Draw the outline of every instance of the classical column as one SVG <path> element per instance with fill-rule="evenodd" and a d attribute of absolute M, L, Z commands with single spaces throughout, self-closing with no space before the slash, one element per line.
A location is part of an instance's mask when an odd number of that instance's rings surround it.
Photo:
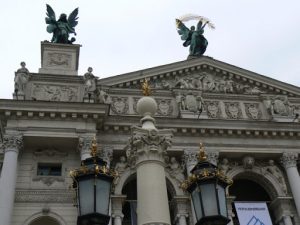
<path fill-rule="evenodd" d="M 188 210 L 189 212 L 189 197 L 187 196 L 175 196 L 173 199 L 176 205 L 176 214 L 177 224 L 180 225 L 187 225 L 187 219 L 189 215 Z"/>
<path fill-rule="evenodd" d="M 283 218 L 284 225 L 293 225 L 293 223 L 291 217 L 288 215 L 284 215 Z"/>
<path fill-rule="evenodd" d="M 142 97 L 137 104 L 137 111 L 144 116 L 141 121 L 142 123 L 142 127 L 132 127 L 132 136 L 129 143 L 130 146 L 127 149 L 127 156 L 131 162 L 135 162 L 137 173 L 137 215 L 138 225 L 155 225 L 153 224 L 161 225 L 163 224 L 170 225 L 170 217 L 165 173 L 165 158 L 167 149 L 171 144 L 172 130 L 168 129 L 161 130 L 157 130 L 154 124 L 154 120 L 152 117 L 155 113 L 157 109 L 157 105 L 154 99 L 150 97 Z"/>
<path fill-rule="evenodd" d="M 284 152 L 286 153 L 283 153 L 281 160 L 284 167 L 286 171 L 288 179 L 290 185 L 294 200 L 297 210 L 298 216 L 300 216 L 300 182 L 299 173 L 297 169 L 297 165 L 298 153 L 288 152 Z"/>
<path fill-rule="evenodd" d="M 92 142 L 95 136 L 96 135 L 83 135 L 85 136 L 80 136 L 79 139 L 78 149 L 80 153 L 81 161 L 86 159 L 87 158 L 91 157 L 91 148 Z"/>
<path fill-rule="evenodd" d="M 123 204 L 126 198 L 126 196 L 124 195 L 113 195 L 111 196 L 112 206 L 112 217 L 114 221 L 114 225 L 122 225 L 122 220 L 124 216 L 122 212 L 122 210 Z"/>
<path fill-rule="evenodd" d="M 19 150 L 22 148 L 23 143 L 23 139 L 21 135 L 5 135 L 3 142 L 1 147 L 4 149 L 4 158 L 1 176 L 0 181 L 0 225 L 10 225 L 10 223 L 13 211 L 15 192 L 17 173 L 17 163 Z"/>

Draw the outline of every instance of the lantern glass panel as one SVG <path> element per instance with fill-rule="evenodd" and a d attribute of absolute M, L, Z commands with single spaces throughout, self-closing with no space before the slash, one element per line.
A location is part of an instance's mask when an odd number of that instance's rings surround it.
<path fill-rule="evenodd" d="M 201 189 L 201 195 L 203 203 L 204 212 L 204 216 L 211 216 L 218 215 L 218 208 L 216 194 L 216 189 L 215 185 L 211 183 L 206 183 L 208 184 L 202 184 L 200 185 Z"/>
<path fill-rule="evenodd" d="M 109 211 L 109 203 L 110 195 L 111 181 L 109 180 L 98 179 L 100 178 L 96 179 L 96 212 L 100 213 L 101 214 L 108 215 Z"/>
<path fill-rule="evenodd" d="M 227 210 L 226 201 L 225 188 L 222 186 L 218 184 L 217 187 L 218 196 L 220 209 L 220 214 L 225 217 L 227 217 Z"/>
<path fill-rule="evenodd" d="M 94 195 L 94 179 L 86 179 L 82 180 L 79 180 L 79 197 L 80 215 L 84 215 L 86 214 L 93 213 L 94 211 L 94 200 L 95 202 Z"/>
<path fill-rule="evenodd" d="M 192 199 L 194 207 L 195 212 L 196 214 L 197 220 L 200 220 L 201 219 L 203 215 L 202 214 L 202 208 L 201 204 L 200 195 L 199 189 L 200 188 L 196 187 L 191 194 Z"/>

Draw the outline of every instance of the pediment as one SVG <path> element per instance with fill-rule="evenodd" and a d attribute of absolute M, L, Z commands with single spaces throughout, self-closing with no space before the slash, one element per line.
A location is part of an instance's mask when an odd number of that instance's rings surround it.
<path fill-rule="evenodd" d="M 300 88 L 256 73 L 233 66 L 209 57 L 204 56 L 197 59 L 187 60 L 152 68 L 119 75 L 99 80 L 99 84 L 102 85 L 119 88 L 127 88 L 140 89 L 141 84 L 146 77 L 153 89 L 164 90 L 178 89 L 189 90 L 199 90 L 203 92 L 225 94 L 246 94 L 253 95 L 266 94 L 277 95 L 300 96 Z"/>

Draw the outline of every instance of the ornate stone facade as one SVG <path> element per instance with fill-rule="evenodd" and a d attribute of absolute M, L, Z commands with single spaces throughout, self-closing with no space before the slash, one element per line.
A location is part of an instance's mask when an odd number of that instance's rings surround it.
<path fill-rule="evenodd" d="M 1 178 L 11 170 L 5 165 L 7 153 L 20 153 L 12 156 L 17 164 L 15 202 L 12 220 L 12 224 L 21 225 L 20 221 L 29 221 L 26 225 L 30 224 L 32 216 L 41 214 L 43 209 L 51 209 L 62 218 L 73 215 L 70 225 L 76 224 L 77 209 L 73 207 L 74 194 L 68 189 L 72 181 L 68 175 L 69 170 L 80 166 L 80 160 L 90 156 L 91 142 L 95 136 L 99 145 L 99 153 L 118 174 L 112 194 L 112 216 L 116 225 L 121 225 L 126 216 L 121 210 L 137 200 L 133 198 L 138 194 L 133 187 L 138 178 L 138 171 L 145 161 L 155 162 L 161 169 L 160 178 L 165 181 L 172 208 L 170 216 L 172 225 L 194 224 L 194 220 L 189 196 L 180 189 L 180 183 L 189 175 L 190 171 L 197 162 L 200 138 L 206 148 L 208 160 L 217 165 L 220 170 L 235 181 L 249 181 L 265 190 L 271 203 L 270 209 L 274 224 L 291 225 L 286 222 L 293 217 L 294 225 L 300 225 L 299 211 L 300 205 L 297 164 L 300 143 L 299 139 L 300 131 L 298 118 L 300 105 L 300 88 L 277 81 L 215 60 L 205 56 L 198 59 L 184 61 L 164 66 L 108 78 L 93 79 L 92 86 L 84 76 L 77 76 L 79 46 L 68 46 L 68 50 L 59 48 L 57 44 L 43 43 L 42 66 L 38 74 L 28 72 L 29 79 L 24 87 L 24 101 L 14 100 L 0 100 L 0 161 L 4 163 Z M 145 77 L 150 82 L 157 106 L 155 128 L 149 130 L 138 127 L 141 117 L 137 112 L 137 103 L 141 96 L 140 86 Z M 61 164 L 61 176 L 37 176 L 37 163 Z M 233 216 L 231 204 L 228 203 L 229 216 Z M 238 195 L 229 188 L 228 194 Z M 154 177 L 150 182 L 155 182 L 155 174 L 149 174 Z M 231 195 L 229 199 L 240 198 Z M 86 101 L 90 93 L 90 100 Z M 141 123 L 146 123 L 144 118 Z"/>

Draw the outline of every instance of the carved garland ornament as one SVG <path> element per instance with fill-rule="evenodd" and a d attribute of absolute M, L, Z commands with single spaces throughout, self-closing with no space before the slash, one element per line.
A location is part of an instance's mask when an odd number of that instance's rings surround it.
<path fill-rule="evenodd" d="M 241 118 L 241 114 L 242 115 L 240 107 L 239 102 L 225 102 L 225 111 L 228 117 L 228 118 L 233 119 L 237 119 Z"/>
<path fill-rule="evenodd" d="M 129 106 L 128 103 L 128 98 L 126 97 L 112 97 L 111 110 L 116 114 L 126 114 L 128 111 Z"/>

